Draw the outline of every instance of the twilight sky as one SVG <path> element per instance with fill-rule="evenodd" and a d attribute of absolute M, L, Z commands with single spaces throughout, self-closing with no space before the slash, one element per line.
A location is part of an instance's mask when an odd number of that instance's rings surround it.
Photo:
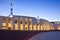
<path fill-rule="evenodd" d="M 51 21 L 60 21 L 60 0 L 11 0 L 11 1 L 13 4 L 13 14 L 16 15 L 29 16 L 38 18 L 37 17 L 38 15 L 40 19 L 41 18 Z M 0 0 L 0 15 L 7 16 L 10 14 L 10 7 L 9 0 Z"/>

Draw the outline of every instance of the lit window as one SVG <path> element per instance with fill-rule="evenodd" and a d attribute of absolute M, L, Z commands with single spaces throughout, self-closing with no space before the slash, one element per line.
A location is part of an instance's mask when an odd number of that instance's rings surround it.
<path fill-rule="evenodd" d="M 39 25 L 41 26 L 41 30 L 43 30 L 43 25 Z"/>
<path fill-rule="evenodd" d="M 20 30 L 23 30 L 23 24 L 20 24 Z"/>
<path fill-rule="evenodd" d="M 2 20 L 2 22 L 6 23 L 4 22 L 6 22 L 6 18 L 4 17 Z"/>
<path fill-rule="evenodd" d="M 8 21 L 8 30 L 11 30 L 12 28 L 12 19 L 9 18 Z"/>
<path fill-rule="evenodd" d="M 20 30 L 23 30 L 23 18 L 20 18 Z"/>
<path fill-rule="evenodd" d="M 34 22 L 34 26 L 33 30 L 36 30 L 36 24 Z"/>
<path fill-rule="evenodd" d="M 38 30 L 41 30 L 40 24 L 39 23 L 37 24 Z"/>
<path fill-rule="evenodd" d="M 6 26 L 6 23 L 2 23 L 2 26 Z"/>
<path fill-rule="evenodd" d="M 12 19 L 8 19 L 8 23 L 12 23 Z"/>
<path fill-rule="evenodd" d="M 2 29 L 5 30 L 6 28 L 6 18 L 3 18 L 2 21 Z"/>
<path fill-rule="evenodd" d="M 60 25 L 58 25 L 57 29 L 60 30 Z"/>
<path fill-rule="evenodd" d="M 32 19 L 30 17 L 29 22 L 29 30 L 32 30 Z"/>
<path fill-rule="evenodd" d="M 18 30 L 18 20 L 15 20 L 15 30 Z"/>
<path fill-rule="evenodd" d="M 2 30 L 6 30 L 6 26 L 2 26 Z"/>
<path fill-rule="evenodd" d="M 28 30 L 28 20 L 29 19 L 25 18 L 25 30 Z"/>
<path fill-rule="evenodd" d="M 33 23 L 30 21 L 29 24 L 30 25 Z"/>

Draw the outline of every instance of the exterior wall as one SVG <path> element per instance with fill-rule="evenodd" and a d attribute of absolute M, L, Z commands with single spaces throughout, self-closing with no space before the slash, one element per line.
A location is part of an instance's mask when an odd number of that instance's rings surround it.
<path fill-rule="evenodd" d="M 54 28 L 54 30 L 60 30 L 60 22 L 51 22 Z"/>
<path fill-rule="evenodd" d="M 57 25 L 58 27 L 57 23 L 54 23 L 54 29 L 57 30 Z"/>
<path fill-rule="evenodd" d="M 0 30 L 2 30 L 2 26 L 3 20 L 1 19 L 5 18 L 6 19 L 6 23 L 5 21 L 6 25 L 6 30 L 19 30 L 24 31 L 25 30 L 26 31 L 31 30 L 29 31 L 34 30 L 34 31 L 39 30 L 55 30 L 59 29 L 60 31 L 60 24 L 55 23 L 51 23 L 48 21 L 44 19 L 37 19 L 34 17 L 21 16 L 17 16 L 15 15 L 12 17 L 0 16 Z M 10 18 L 10 23 L 9 21 Z M 11 21 L 12 21 L 12 22 L 11 23 Z M 4 24 L 4 25 L 5 25 L 5 24 Z"/>
<path fill-rule="evenodd" d="M 40 19 L 37 19 L 37 30 L 41 30 L 41 28 Z"/>
<path fill-rule="evenodd" d="M 19 23 L 18 17 L 13 16 L 13 26 L 14 30 L 19 30 L 18 27 L 19 29 L 19 25 L 18 21 Z M 16 22 L 17 20 L 17 24 Z"/>
<path fill-rule="evenodd" d="M 42 26 L 42 30 L 50 30 L 49 23 L 49 21 L 42 19 L 40 19 L 40 23 Z"/>
<path fill-rule="evenodd" d="M 37 30 L 37 21 L 34 17 L 32 20 L 33 30 Z"/>
<path fill-rule="evenodd" d="M 57 29 L 60 30 L 60 25 L 59 23 Z"/>
<path fill-rule="evenodd" d="M 54 30 L 54 25 L 51 23 L 49 24 L 50 30 Z"/>
<path fill-rule="evenodd" d="M 7 26 L 6 22 L 7 23 L 6 19 L 4 23 L 3 21 L 3 18 L 8 19 L 4 16 L 2 16 L 1 19 L 1 29 L 6 30 L 7 28 L 6 24 Z M 4 26 L 4 27 L 3 28 L 3 26 Z"/>
<path fill-rule="evenodd" d="M 23 19 L 23 26 L 22 26 L 24 31 L 25 29 L 26 31 L 29 30 L 30 30 L 29 22 L 31 22 L 29 20 L 32 19 L 32 30 L 38 30 L 36 29 L 38 28 L 34 29 L 34 23 L 36 24 L 37 22 L 36 18 L 32 17 L 28 17 L 22 16 L 13 16 L 14 19 L 13 20 L 19 19 L 17 20 L 19 20 L 18 23 L 19 27 L 18 25 L 18 28 L 22 27 L 20 25 L 20 23 L 21 25 L 20 20 Z M 26 23 L 25 24 L 26 20 L 24 19 L 27 19 L 28 21 L 27 20 L 27 25 L 25 25 Z M 35 26 L 36 28 L 37 26 L 38 25 Z M 13 23 L 15 24 L 14 21 Z M 14 26 L 14 28 L 15 28 L 15 27 Z M 26 28 L 27 28 L 28 29 L 26 29 Z M 19 28 L 19 30 L 20 30 L 20 29 Z"/>

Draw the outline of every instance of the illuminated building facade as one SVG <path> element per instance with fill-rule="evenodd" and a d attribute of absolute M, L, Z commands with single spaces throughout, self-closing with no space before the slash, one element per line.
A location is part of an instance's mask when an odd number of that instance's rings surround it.
<path fill-rule="evenodd" d="M 56 22 L 51 22 L 54 26 L 55 31 L 56 30 L 60 30 L 60 22 L 58 21 L 54 21 Z"/>
<path fill-rule="evenodd" d="M 40 19 L 40 23 L 42 26 L 42 30 L 50 30 L 50 24 L 51 24 L 48 20 L 42 19 Z"/>
<path fill-rule="evenodd" d="M 0 16 L 0 31 L 1 29 L 6 30 L 40 30 L 41 29 L 40 22 L 38 19 L 39 22 L 36 21 L 38 20 L 34 17 L 21 16 L 14 16 L 12 17 Z"/>
<path fill-rule="evenodd" d="M 21 31 L 26 30 L 26 31 L 29 30 L 31 31 L 32 30 L 53 30 L 57 28 L 54 27 L 54 23 L 50 23 L 48 20 L 42 19 L 37 19 L 34 17 L 22 16 L 13 15 L 13 8 L 12 1 L 10 4 L 11 7 L 10 10 L 11 11 L 9 16 L 5 16 L 0 16 L 0 30 L 23 30 Z M 60 24 L 58 25 L 59 27 L 60 30 Z M 11 16 L 12 14 L 12 17 L 9 17 Z M 10 1 L 9 0 L 9 2 L 10 2 Z M 56 25 L 55 24 L 55 26 L 56 26 Z"/>
<path fill-rule="evenodd" d="M 13 15 L 13 17 L 0 16 L 0 30 L 22 30 L 20 31 L 26 30 L 24 31 L 31 30 L 29 31 L 34 30 L 34 31 L 37 30 L 54 30 L 54 25 L 48 21 L 44 19 L 37 19 L 34 17 L 22 16 Z"/>

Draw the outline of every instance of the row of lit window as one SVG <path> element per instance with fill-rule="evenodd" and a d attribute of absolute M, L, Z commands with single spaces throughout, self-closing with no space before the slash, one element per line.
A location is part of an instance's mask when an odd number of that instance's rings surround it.
<path fill-rule="evenodd" d="M 8 19 L 8 29 L 12 29 L 12 20 L 10 19 Z M 2 21 L 3 26 L 2 24 L 2 29 L 4 29 L 5 28 L 6 30 L 6 18 L 3 18 L 3 23 Z M 15 29 L 18 30 L 18 20 L 15 20 Z M 20 20 L 20 29 L 23 30 L 23 20 Z M 27 18 L 25 22 L 26 26 L 25 24 L 25 29 L 28 30 L 28 23 Z M 29 23 L 30 27 L 30 30 L 32 30 L 32 20 L 31 18 Z M 41 28 L 40 23 L 38 23 L 37 26 L 38 26 L 38 30 L 42 29 L 42 26 Z M 34 23 L 34 27 L 33 30 L 36 30 L 36 23 Z"/>
<path fill-rule="evenodd" d="M 6 29 L 6 23 L 2 23 L 2 29 Z M 10 25 L 8 22 L 8 29 L 12 29 L 12 22 Z M 18 24 L 15 24 L 15 29 L 18 30 Z M 20 24 L 20 29 L 23 30 L 23 24 Z M 29 24 L 25 25 L 25 29 L 29 30 L 28 29 L 28 25 Z M 36 24 L 34 24 L 34 26 L 33 30 L 36 30 Z M 30 25 L 30 30 L 32 30 L 32 25 Z M 40 29 L 40 28 L 41 27 L 37 28 Z M 40 25 L 39 24 L 39 26 L 40 26 Z"/>

